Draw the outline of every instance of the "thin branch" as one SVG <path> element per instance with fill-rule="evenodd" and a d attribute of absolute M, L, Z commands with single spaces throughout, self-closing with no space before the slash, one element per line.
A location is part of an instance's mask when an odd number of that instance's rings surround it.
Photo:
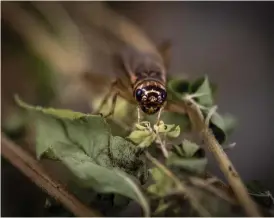
<path fill-rule="evenodd" d="M 30 178 L 36 185 L 40 187 L 44 190 L 51 196 L 62 203 L 62 204 L 76 216 L 83 217 L 96 217 L 101 216 L 100 213 L 95 210 L 90 208 L 82 203 L 72 195 L 66 191 L 64 187 L 59 183 L 51 178 L 45 171 L 37 160 L 36 160 L 20 147 L 5 137 L 3 133 L 1 133 L 1 143 L 2 147 L 1 151 L 1 155 L 8 160 L 18 169 L 26 176 Z"/>
<path fill-rule="evenodd" d="M 206 181 L 203 180 L 199 178 L 193 177 L 189 178 L 189 179 L 192 184 L 196 186 L 204 189 L 221 198 L 227 201 L 232 204 L 238 204 L 238 203 L 235 198 L 233 198 L 227 194 L 223 191 L 222 191 Z"/>
<path fill-rule="evenodd" d="M 209 128 L 205 124 L 203 115 L 200 109 L 194 104 L 189 101 L 185 100 L 188 115 L 190 119 L 193 126 L 193 130 L 198 131 L 202 136 L 209 150 L 212 152 L 218 163 L 220 168 L 224 174 L 230 185 L 235 195 L 241 204 L 244 208 L 248 216 L 257 217 L 261 216 L 257 206 L 248 193 L 247 189 L 243 183 L 239 175 L 233 165 L 224 151 L 214 136 Z"/>
<path fill-rule="evenodd" d="M 183 193 L 195 210 L 202 216 L 208 217 L 212 215 L 200 204 L 200 203 L 195 196 L 188 187 L 185 186 L 171 171 L 162 164 L 155 158 L 150 155 L 146 150 L 145 153 L 145 154 L 148 159 L 155 165 L 174 182 L 177 187 L 178 191 L 179 192 Z"/>

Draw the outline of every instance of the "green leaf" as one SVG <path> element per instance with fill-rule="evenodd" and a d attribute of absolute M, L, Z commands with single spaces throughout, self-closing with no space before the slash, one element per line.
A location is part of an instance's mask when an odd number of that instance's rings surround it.
<path fill-rule="evenodd" d="M 140 153 L 134 144 L 118 136 L 111 136 L 109 127 L 104 118 L 100 116 L 81 114 L 66 110 L 48 109 L 30 106 L 19 100 L 20 105 L 26 108 L 29 113 L 35 116 L 33 120 L 36 125 L 36 150 L 38 159 L 42 156 L 48 158 L 61 160 L 67 167 L 79 180 L 79 182 L 82 186 L 91 188 L 98 192 L 109 193 L 117 193 L 126 196 L 139 202 L 142 206 L 147 215 L 149 210 L 146 200 L 138 187 L 129 175 L 136 177 L 141 181 L 146 178 L 147 170 L 146 163 L 140 155 Z"/>
<path fill-rule="evenodd" d="M 45 108 L 38 106 L 35 107 L 28 104 L 24 102 L 20 99 L 18 95 L 15 95 L 14 97 L 17 104 L 23 108 L 28 109 L 26 110 L 31 110 L 44 113 L 50 115 L 56 116 L 60 118 L 64 118 L 71 119 L 71 120 L 87 116 L 88 115 L 79 112 L 75 112 L 70 110 L 64 109 L 59 109 L 57 110 L 53 108 Z M 90 115 L 88 116 L 93 116 L 91 115 Z"/>
<path fill-rule="evenodd" d="M 174 100 L 173 97 L 174 97 L 178 99 L 182 99 L 182 96 L 187 93 L 189 93 L 190 89 L 190 85 L 189 81 L 179 78 L 172 78 L 174 79 L 170 79 L 167 84 L 168 93 L 172 94 L 170 95 L 172 96 L 168 95 L 168 97 L 170 100 Z"/>
<path fill-rule="evenodd" d="M 116 169 L 109 169 L 96 164 L 96 162 L 90 157 L 84 153 L 81 149 L 76 146 L 68 144 L 61 143 L 57 143 L 51 149 L 57 158 L 63 162 L 81 182 L 82 186 L 85 187 L 92 188 L 99 192 L 104 193 L 115 193 L 123 195 L 128 197 L 140 203 L 144 210 L 146 216 L 150 214 L 148 202 L 138 186 L 136 184 L 128 175 L 120 170 Z"/>
<path fill-rule="evenodd" d="M 228 133 L 228 134 L 232 132 L 236 126 L 237 123 L 235 118 L 231 115 L 230 114 L 226 114 L 222 116 L 220 114 L 216 113 L 214 113 L 211 119 L 211 122 L 215 125 L 222 129 L 224 132 Z"/>
<path fill-rule="evenodd" d="M 184 139 L 180 147 L 181 147 L 183 154 L 184 152 L 184 157 L 189 158 L 194 157 L 199 151 L 200 153 L 201 148 L 197 144 L 185 139 Z"/>
<path fill-rule="evenodd" d="M 237 124 L 236 119 L 232 116 L 228 114 L 226 114 L 222 116 L 219 113 L 215 112 L 212 116 L 210 120 L 210 127 L 212 130 L 215 136 L 220 144 L 224 143 L 226 140 L 228 135 L 232 133 L 235 128 Z"/>
<path fill-rule="evenodd" d="M 151 169 L 150 169 L 153 179 L 155 183 L 151 185 L 147 188 L 148 192 L 160 197 L 163 197 L 175 187 L 174 182 L 162 172 L 162 170 L 156 167 Z"/>
<path fill-rule="evenodd" d="M 207 76 L 205 76 L 202 81 L 201 79 L 200 79 L 193 83 L 192 86 L 192 92 L 194 92 L 196 94 L 206 94 L 201 96 L 200 97 L 196 97 L 198 103 L 199 103 L 204 106 L 212 106 L 214 102 L 213 99 L 211 87 Z M 196 89 L 195 86 L 198 86 L 197 90 L 194 89 Z"/>
<path fill-rule="evenodd" d="M 183 140 L 183 141 L 180 145 L 174 146 L 173 150 L 171 154 L 168 158 L 167 161 L 167 165 L 172 166 L 178 167 L 191 172 L 198 173 L 203 173 L 207 164 L 207 160 L 204 156 L 203 150 L 196 144 L 192 142 L 187 140 Z"/>
<path fill-rule="evenodd" d="M 55 145 L 56 141 L 58 142 L 65 143 L 71 143 L 70 139 L 66 136 L 66 131 L 62 125 L 62 122 L 61 122 L 53 117 L 42 114 L 38 115 L 39 114 L 34 114 L 35 116 L 35 125 L 36 133 L 35 137 L 36 145 L 36 153 L 37 159 L 40 159 L 45 152 L 51 147 Z"/>
<path fill-rule="evenodd" d="M 161 118 L 164 122 L 165 123 L 171 123 L 175 125 L 176 126 L 180 125 L 180 129 L 184 130 L 189 128 L 190 126 L 190 122 L 188 116 L 186 114 L 182 114 L 170 112 L 163 112 Z"/>
<path fill-rule="evenodd" d="M 204 172 L 207 164 L 207 159 L 205 158 L 185 158 L 179 157 L 175 155 L 170 155 L 170 156 L 167 160 L 167 165 L 172 166 L 178 167 L 191 172 L 200 174 Z"/>

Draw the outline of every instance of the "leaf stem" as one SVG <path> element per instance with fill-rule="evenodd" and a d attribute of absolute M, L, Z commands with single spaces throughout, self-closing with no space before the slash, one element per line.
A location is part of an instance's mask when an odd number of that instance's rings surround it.
<path fill-rule="evenodd" d="M 38 161 L 37 161 L 20 147 L 20 146 L 15 144 L 11 141 L 5 137 L 3 133 L 1 133 L 1 144 L 2 148 L 1 151 L 1 155 L 5 157 L 8 160 L 26 176 L 30 178 L 36 185 L 40 187 L 44 190 L 51 196 L 60 202 L 75 215 L 81 217 L 96 217 L 101 216 L 100 213 L 95 210 L 90 208 L 82 203 L 72 195 L 66 191 L 64 187 L 60 184 L 55 181 L 47 174 Z"/>
<path fill-rule="evenodd" d="M 224 174 L 227 179 L 237 198 L 245 210 L 248 216 L 257 217 L 261 216 L 257 206 L 248 193 L 247 189 L 243 183 L 239 175 L 233 165 L 224 151 L 206 124 L 205 124 L 203 115 L 200 109 L 197 105 L 192 103 L 191 101 L 185 100 L 186 105 L 186 109 L 192 124 L 194 130 L 198 131 L 202 136 L 208 148 L 213 154 L 218 163 L 220 168 Z"/>

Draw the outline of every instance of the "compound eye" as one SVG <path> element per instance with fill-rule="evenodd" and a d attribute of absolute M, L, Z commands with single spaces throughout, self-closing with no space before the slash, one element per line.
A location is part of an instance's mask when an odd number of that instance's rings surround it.
<path fill-rule="evenodd" d="M 161 94 L 161 96 L 163 101 L 166 99 L 167 95 L 167 94 L 164 90 Z"/>
<path fill-rule="evenodd" d="M 143 91 L 142 89 L 137 89 L 136 92 L 135 96 L 138 101 L 141 101 L 142 97 Z"/>
<path fill-rule="evenodd" d="M 161 102 L 162 100 L 162 96 L 158 96 L 158 101 Z"/>

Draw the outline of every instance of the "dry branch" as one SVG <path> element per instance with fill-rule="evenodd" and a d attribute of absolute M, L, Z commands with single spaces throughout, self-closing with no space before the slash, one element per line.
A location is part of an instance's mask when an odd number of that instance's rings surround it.
<path fill-rule="evenodd" d="M 64 187 L 59 183 L 51 178 L 45 171 L 42 167 L 40 163 L 37 161 L 19 146 L 14 143 L 5 137 L 3 133 L 1 133 L 1 155 L 9 161 L 18 169 L 24 174 L 32 180 L 36 185 L 40 187 L 44 190 L 51 196 L 62 203 L 64 206 L 76 216 L 83 217 L 96 217 L 101 216 L 100 213 L 90 208 L 82 203 L 72 195 L 66 191 Z"/>
<path fill-rule="evenodd" d="M 186 104 L 187 112 L 190 118 L 192 124 L 193 130 L 197 131 L 201 133 L 202 137 L 210 152 L 212 152 L 218 163 L 220 168 L 224 174 L 230 185 L 233 191 L 239 202 L 245 210 L 248 216 L 255 217 L 261 217 L 260 213 L 257 206 L 248 193 L 246 186 L 242 182 L 241 178 L 234 167 L 232 163 L 214 136 L 211 131 L 205 123 L 204 118 L 200 110 L 197 106 L 186 100 Z"/>

